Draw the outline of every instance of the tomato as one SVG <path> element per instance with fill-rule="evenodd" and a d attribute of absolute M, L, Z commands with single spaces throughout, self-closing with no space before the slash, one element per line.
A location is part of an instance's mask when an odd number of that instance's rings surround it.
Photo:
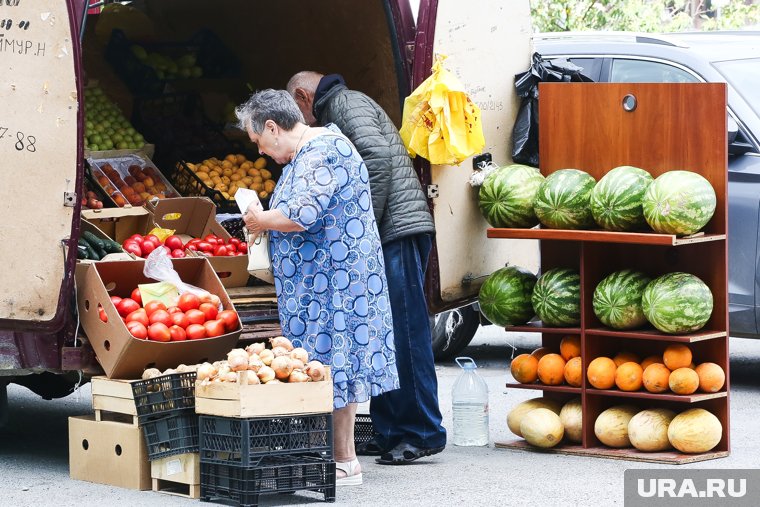
<path fill-rule="evenodd" d="M 182 249 L 174 249 L 170 254 L 172 258 L 184 258 L 186 255 L 184 250 Z"/>
<path fill-rule="evenodd" d="M 161 310 L 166 311 L 166 306 L 161 302 L 157 300 L 153 300 L 144 305 L 144 309 L 145 309 L 148 316 L 151 316 L 153 312 L 157 310 Z"/>
<path fill-rule="evenodd" d="M 189 309 L 185 314 L 188 320 L 189 324 L 203 324 L 206 320 L 206 314 L 202 311 L 198 309 Z"/>
<path fill-rule="evenodd" d="M 132 322 L 139 322 L 147 327 L 149 324 L 149 319 L 147 314 L 144 308 L 140 308 L 134 311 L 127 315 L 126 319 L 127 323 Z"/>
<path fill-rule="evenodd" d="M 186 250 L 197 251 L 197 244 L 191 244 L 193 245 L 188 245 L 184 248 L 186 248 Z"/>
<path fill-rule="evenodd" d="M 200 241 L 201 243 L 201 239 L 197 238 L 192 238 L 194 239 L 190 239 L 185 245 L 186 248 L 191 245 L 197 245 Z"/>
<path fill-rule="evenodd" d="M 152 324 L 148 327 L 148 336 L 149 340 L 163 342 L 167 342 L 171 340 L 171 334 L 168 326 L 161 322 L 157 322 Z"/>
<path fill-rule="evenodd" d="M 99 315 L 100 320 L 104 322 L 108 322 L 108 318 L 103 307 L 100 305 L 98 305 L 98 309 Z"/>
<path fill-rule="evenodd" d="M 214 256 L 227 256 L 227 251 L 228 251 L 226 246 L 220 245 L 222 246 L 216 246 L 214 252 Z"/>
<path fill-rule="evenodd" d="M 138 234 L 133 234 L 126 240 L 129 241 L 129 240 L 137 242 L 138 244 L 142 244 L 142 243 L 144 240 L 142 235 Z"/>
<path fill-rule="evenodd" d="M 154 251 L 157 246 L 156 244 L 151 241 L 144 241 L 142 245 L 142 250 L 143 256 L 147 257 L 152 251 Z"/>
<path fill-rule="evenodd" d="M 210 303 L 203 303 L 199 306 L 199 310 L 203 312 L 206 320 L 213 320 L 217 318 L 218 312 L 218 307 Z"/>
<path fill-rule="evenodd" d="M 142 339 L 146 339 L 148 335 L 148 331 L 146 327 L 143 323 L 135 321 L 125 323 L 129 331 L 135 338 Z"/>
<path fill-rule="evenodd" d="M 165 245 L 161 245 L 161 246 L 167 254 L 167 255 L 171 256 L 171 249 L 170 249 L 166 246 Z"/>
<path fill-rule="evenodd" d="M 247 243 L 243 242 L 241 242 L 238 246 L 238 252 L 240 252 L 247 255 L 248 249 Z"/>
<path fill-rule="evenodd" d="M 238 327 L 238 316 L 236 312 L 232 310 L 224 310 L 218 313 L 218 319 L 223 321 L 226 331 L 229 332 L 236 330 Z"/>
<path fill-rule="evenodd" d="M 183 311 L 177 306 L 170 306 L 172 307 L 168 307 L 166 311 L 170 314 L 179 313 Z"/>
<path fill-rule="evenodd" d="M 122 298 L 118 296 L 111 296 L 110 299 L 114 306 L 118 305 Z"/>
<path fill-rule="evenodd" d="M 190 324 L 186 329 L 186 334 L 188 339 L 192 340 L 197 339 L 201 339 L 206 337 L 206 330 L 204 326 L 200 324 Z"/>
<path fill-rule="evenodd" d="M 149 315 L 149 322 L 152 324 L 158 322 L 160 322 L 164 324 L 168 327 L 173 324 L 171 316 L 166 310 L 161 309 L 157 309 L 150 314 Z"/>
<path fill-rule="evenodd" d="M 219 336 L 225 334 L 225 329 L 223 320 L 218 319 L 216 320 L 210 320 L 206 321 L 203 325 L 206 331 L 206 337 L 214 337 Z"/>
<path fill-rule="evenodd" d="M 231 244 L 231 243 L 227 245 L 226 246 L 228 253 L 228 255 L 233 255 L 237 252 L 237 248 L 235 244 Z"/>
<path fill-rule="evenodd" d="M 233 245 L 234 245 L 237 247 L 241 242 L 240 240 L 234 237 L 233 237 L 229 239 L 228 244 Z"/>
<path fill-rule="evenodd" d="M 142 306 L 142 302 L 141 295 L 139 288 L 135 288 L 132 292 L 131 295 L 131 299 L 132 299 L 137 302 L 140 306 Z"/>
<path fill-rule="evenodd" d="M 219 244 L 220 238 L 219 239 L 216 235 L 210 234 L 209 234 L 203 238 L 205 241 L 211 243 L 212 245 L 216 245 Z"/>
<path fill-rule="evenodd" d="M 211 244 L 212 243 L 206 241 L 202 241 L 197 244 L 197 250 L 204 252 L 212 252 L 215 246 Z"/>
<path fill-rule="evenodd" d="M 185 328 L 190 324 L 189 320 L 185 313 L 180 312 L 170 314 L 171 318 L 172 324 L 180 327 Z"/>
<path fill-rule="evenodd" d="M 180 249 L 181 250 L 183 249 L 184 245 L 181 238 L 176 235 L 172 235 L 167 237 L 164 241 L 164 245 L 168 247 L 172 250 Z"/>
<path fill-rule="evenodd" d="M 189 292 L 186 292 L 181 295 L 179 299 L 178 305 L 181 310 L 185 312 L 192 309 L 198 309 L 201 303 L 199 297 Z"/>
<path fill-rule="evenodd" d="M 185 329 L 181 327 L 176 325 L 172 325 L 169 329 L 170 333 L 170 337 L 171 341 L 184 341 L 187 337 Z"/>
<path fill-rule="evenodd" d="M 116 306 L 118 312 L 120 316 L 125 317 L 129 315 L 132 312 L 140 308 L 140 305 L 135 301 L 130 298 L 123 298 Z"/>
<path fill-rule="evenodd" d="M 135 256 L 140 257 L 143 255 L 141 245 L 134 241 L 126 241 L 122 246 L 125 252 L 134 254 Z"/>
<path fill-rule="evenodd" d="M 156 246 L 161 245 L 162 243 L 160 239 L 155 235 L 151 234 L 147 234 L 149 235 L 144 236 L 144 240 L 149 240 L 155 242 Z"/>

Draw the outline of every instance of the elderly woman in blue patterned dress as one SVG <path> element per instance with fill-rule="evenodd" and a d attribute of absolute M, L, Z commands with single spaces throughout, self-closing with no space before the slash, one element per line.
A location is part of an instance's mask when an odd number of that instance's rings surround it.
<path fill-rule="evenodd" d="M 270 210 L 265 211 L 251 206 L 244 216 L 245 225 L 253 235 L 270 230 L 270 243 L 281 324 L 284 335 L 309 352 L 311 357 L 331 366 L 334 386 L 334 439 L 339 485 L 361 485 L 362 477 L 354 446 L 354 423 L 357 404 L 398 387 L 392 323 L 381 244 L 373 212 L 366 166 L 349 140 L 333 124 L 319 129 L 307 126 L 295 102 L 285 90 L 265 90 L 256 93 L 236 111 L 239 122 L 260 151 L 285 167 L 271 197 Z"/>

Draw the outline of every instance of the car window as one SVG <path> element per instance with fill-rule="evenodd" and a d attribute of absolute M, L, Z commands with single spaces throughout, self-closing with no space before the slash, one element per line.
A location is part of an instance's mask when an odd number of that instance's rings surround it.
<path fill-rule="evenodd" d="M 610 82 L 679 83 L 695 82 L 699 81 L 696 77 L 685 71 L 674 66 L 658 62 L 628 59 L 613 59 L 611 67 Z"/>
<path fill-rule="evenodd" d="M 603 59 L 599 58 L 569 58 L 568 60 L 579 67 L 583 68 L 582 74 L 593 81 L 599 81 L 601 67 Z"/>

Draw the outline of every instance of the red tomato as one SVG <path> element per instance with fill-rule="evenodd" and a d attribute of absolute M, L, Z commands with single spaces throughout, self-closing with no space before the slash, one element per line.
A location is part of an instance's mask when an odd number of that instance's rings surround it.
<path fill-rule="evenodd" d="M 130 298 L 123 298 L 116 306 L 118 312 L 120 316 L 125 317 L 134 311 L 140 308 L 140 305 L 135 301 Z"/>
<path fill-rule="evenodd" d="M 177 325 L 173 325 L 169 328 L 171 341 L 184 341 L 187 337 L 185 329 Z"/>
<path fill-rule="evenodd" d="M 157 246 L 162 244 L 161 240 L 155 235 L 151 234 L 147 234 L 149 235 L 144 236 L 144 240 L 149 240 L 155 242 Z"/>
<path fill-rule="evenodd" d="M 210 320 L 206 321 L 203 325 L 206 331 L 206 337 L 214 337 L 219 336 L 224 334 L 225 332 L 224 322 L 219 319 L 215 320 Z"/>
<path fill-rule="evenodd" d="M 132 241 L 126 241 L 122 246 L 125 252 L 131 253 L 138 257 L 142 257 L 142 249 L 139 243 Z"/>
<path fill-rule="evenodd" d="M 142 339 L 146 339 L 148 335 L 148 331 L 146 327 L 143 323 L 136 321 L 126 322 L 126 325 L 129 331 L 135 338 Z"/>
<path fill-rule="evenodd" d="M 228 244 L 233 245 L 234 245 L 237 247 L 241 242 L 240 240 L 234 237 L 233 237 L 229 239 Z"/>
<path fill-rule="evenodd" d="M 157 310 L 161 310 L 166 311 L 166 306 L 161 302 L 157 300 L 153 300 L 144 305 L 146 312 L 149 317 Z"/>
<path fill-rule="evenodd" d="M 192 238 L 194 239 L 190 239 L 185 245 L 185 247 L 189 246 L 190 245 L 197 245 L 197 243 L 201 242 L 201 239 L 197 238 Z"/>
<path fill-rule="evenodd" d="M 142 235 L 138 234 L 134 234 L 127 239 L 136 242 L 141 245 L 144 240 Z"/>
<path fill-rule="evenodd" d="M 218 313 L 218 319 L 223 321 L 226 331 L 229 332 L 236 330 L 238 326 L 238 316 L 236 312 L 232 310 L 224 310 Z"/>
<path fill-rule="evenodd" d="M 181 250 L 183 249 L 184 245 L 181 238 L 176 235 L 171 235 L 164 240 L 164 245 L 168 247 L 172 250 L 180 249 Z"/>
<path fill-rule="evenodd" d="M 170 314 L 172 322 L 172 324 L 184 328 L 186 328 L 190 323 L 185 313 L 180 312 Z"/>
<path fill-rule="evenodd" d="M 179 313 L 183 311 L 177 306 L 170 306 L 172 307 L 168 307 L 166 311 L 170 314 Z"/>
<path fill-rule="evenodd" d="M 192 340 L 197 339 L 201 339 L 206 337 L 206 330 L 204 326 L 200 324 L 190 324 L 186 329 L 186 334 L 188 339 Z"/>
<path fill-rule="evenodd" d="M 227 244 L 226 247 L 228 251 L 228 255 L 232 255 L 236 253 L 237 252 L 237 248 L 235 244 Z"/>
<path fill-rule="evenodd" d="M 118 305 L 122 298 L 118 296 L 111 296 L 110 299 L 114 306 Z"/>
<path fill-rule="evenodd" d="M 173 324 L 171 316 L 166 310 L 161 309 L 157 309 L 150 314 L 149 315 L 149 322 L 152 324 L 158 322 L 160 322 L 164 324 L 168 327 Z"/>
<path fill-rule="evenodd" d="M 100 320 L 104 322 L 108 322 L 108 318 L 103 307 L 99 304 L 98 307 L 99 316 Z"/>
<path fill-rule="evenodd" d="M 190 244 L 185 247 L 187 249 L 185 250 L 197 251 L 197 244 Z"/>
<path fill-rule="evenodd" d="M 238 252 L 240 252 L 244 254 L 247 254 L 248 250 L 247 243 L 243 242 L 241 242 L 238 246 Z"/>
<path fill-rule="evenodd" d="M 132 292 L 131 295 L 131 299 L 132 299 L 137 302 L 140 306 L 142 306 L 142 302 L 141 295 L 139 288 L 135 288 Z"/>
<path fill-rule="evenodd" d="M 218 245 L 220 246 L 216 246 L 214 252 L 214 256 L 227 256 L 227 251 L 228 253 L 227 247 L 222 245 Z"/>
<path fill-rule="evenodd" d="M 216 235 L 210 234 L 209 234 L 203 238 L 206 241 L 214 245 L 215 245 L 219 244 L 220 238 L 219 239 Z"/>
<path fill-rule="evenodd" d="M 161 245 L 161 248 L 163 248 L 167 254 L 167 255 L 171 256 L 171 252 L 173 252 L 167 246 L 163 245 Z"/>
<path fill-rule="evenodd" d="M 172 258 L 184 258 L 186 255 L 184 250 L 182 249 L 174 249 L 170 254 Z"/>
<path fill-rule="evenodd" d="M 202 311 L 198 309 L 191 309 L 187 311 L 186 310 L 185 314 L 188 320 L 189 324 L 203 324 L 206 320 L 206 314 Z"/>
<path fill-rule="evenodd" d="M 154 251 L 157 246 L 156 244 L 151 241 L 145 240 L 142 245 L 142 250 L 143 256 L 147 257 L 152 251 Z"/>
<path fill-rule="evenodd" d="M 198 309 L 201 303 L 199 297 L 189 292 L 186 292 L 181 295 L 179 299 L 178 305 L 181 310 L 185 312 L 192 309 Z"/>
<path fill-rule="evenodd" d="M 197 250 L 204 252 L 212 252 L 214 248 L 214 245 L 207 241 L 204 241 L 197 243 Z"/>
<path fill-rule="evenodd" d="M 148 336 L 149 340 L 163 342 L 167 342 L 171 340 L 171 335 L 169 329 L 165 324 L 160 322 L 152 323 L 148 328 Z"/>
<path fill-rule="evenodd" d="M 206 320 L 213 320 L 217 318 L 218 312 L 218 307 L 210 303 L 203 303 L 199 306 L 199 310 L 203 312 Z"/>
<path fill-rule="evenodd" d="M 132 322 L 140 322 L 143 326 L 147 327 L 149 324 L 149 319 L 147 314 L 144 308 L 140 308 L 127 315 L 126 319 L 127 323 Z"/>

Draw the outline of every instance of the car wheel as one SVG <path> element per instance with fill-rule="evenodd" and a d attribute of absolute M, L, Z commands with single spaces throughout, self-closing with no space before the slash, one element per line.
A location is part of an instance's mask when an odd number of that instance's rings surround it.
<path fill-rule="evenodd" d="M 435 359 L 440 361 L 453 359 L 469 344 L 477 331 L 480 323 L 479 312 L 473 304 L 472 305 L 441 313 L 431 318 L 432 345 Z"/>

